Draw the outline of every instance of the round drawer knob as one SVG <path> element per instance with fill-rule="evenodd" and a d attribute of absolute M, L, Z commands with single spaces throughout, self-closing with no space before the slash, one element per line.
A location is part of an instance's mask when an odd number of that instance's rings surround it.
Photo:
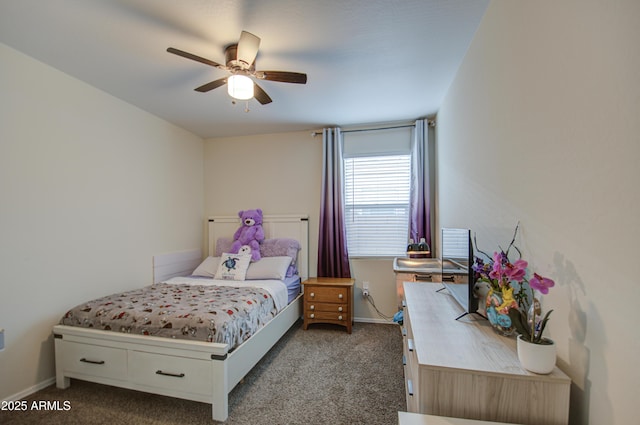
<path fill-rule="evenodd" d="M 338 320 L 343 320 L 343 316 L 341 315 L 339 315 L 338 318 Z"/>
<path fill-rule="evenodd" d="M 310 318 L 312 319 L 316 316 L 314 314 L 310 314 Z"/>
<path fill-rule="evenodd" d="M 311 292 L 313 293 L 310 293 L 310 297 L 315 297 L 315 293 Z"/>
<path fill-rule="evenodd" d="M 314 310 L 315 308 L 314 304 L 313 306 L 312 304 L 309 308 L 311 309 L 309 310 Z"/>
<path fill-rule="evenodd" d="M 343 297 L 343 294 L 339 294 L 338 297 L 340 299 L 344 298 Z"/>
<path fill-rule="evenodd" d="M 338 309 L 339 312 L 342 312 L 343 310 L 342 306 L 341 308 L 340 306 Z"/>

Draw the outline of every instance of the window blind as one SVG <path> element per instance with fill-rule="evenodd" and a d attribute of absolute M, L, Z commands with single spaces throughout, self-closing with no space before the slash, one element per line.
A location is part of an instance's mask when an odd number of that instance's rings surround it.
<path fill-rule="evenodd" d="M 345 199 L 345 220 L 349 256 L 401 256 L 406 252 L 409 214 L 410 188 L 410 154 L 400 155 L 384 155 L 351 157 L 344 159 L 345 183 L 344 191 Z"/>

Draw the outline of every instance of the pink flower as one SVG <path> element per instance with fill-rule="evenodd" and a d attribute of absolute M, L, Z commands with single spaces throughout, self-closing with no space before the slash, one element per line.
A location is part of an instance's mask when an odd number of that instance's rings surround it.
<path fill-rule="evenodd" d="M 526 270 L 528 265 L 527 261 L 519 259 L 512 264 L 508 263 L 506 267 L 505 273 L 509 281 L 515 281 L 520 282 L 525 278 Z"/>
<path fill-rule="evenodd" d="M 502 261 L 501 263 L 502 258 L 501 253 L 494 252 L 493 260 L 493 264 L 491 272 L 489 274 L 490 279 L 492 279 L 496 280 L 500 282 L 502 281 L 503 274 Z"/>
<path fill-rule="evenodd" d="M 537 290 L 541 293 L 546 295 L 549 291 L 549 288 L 554 287 L 555 283 L 552 279 L 543 277 L 534 272 L 534 275 L 529 281 L 530 286 L 532 289 Z"/>
<path fill-rule="evenodd" d="M 524 260 L 519 259 L 513 263 L 509 262 L 505 257 L 503 253 L 498 253 L 494 253 L 492 271 L 489 273 L 489 277 L 500 282 L 504 281 L 509 282 L 513 281 L 522 282 L 525 276 L 528 263 Z"/>

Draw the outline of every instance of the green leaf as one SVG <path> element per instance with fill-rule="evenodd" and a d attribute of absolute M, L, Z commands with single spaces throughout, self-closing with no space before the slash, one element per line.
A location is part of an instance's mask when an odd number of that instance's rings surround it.
<path fill-rule="evenodd" d="M 526 314 L 516 308 L 512 308 L 508 312 L 512 322 L 518 333 L 522 335 L 524 339 L 528 341 L 532 341 L 531 333 L 528 326 Z"/>
<path fill-rule="evenodd" d="M 545 328 L 549 319 L 550 314 L 554 311 L 553 310 L 549 310 L 544 317 L 541 322 L 540 329 L 536 334 L 533 342 L 537 344 L 541 344 L 543 343 L 542 336 Z"/>

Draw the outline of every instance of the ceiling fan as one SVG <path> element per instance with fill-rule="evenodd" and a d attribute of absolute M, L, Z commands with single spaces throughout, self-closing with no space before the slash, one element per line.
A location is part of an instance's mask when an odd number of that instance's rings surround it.
<path fill-rule="evenodd" d="M 262 80 L 301 84 L 307 84 L 307 75 L 303 73 L 280 71 L 256 71 L 255 62 L 260 42 L 260 38 L 246 31 L 242 31 L 239 42 L 228 46 L 225 50 L 225 66 L 211 60 L 171 47 L 167 48 L 167 52 L 227 71 L 232 75 L 212 81 L 196 88 L 197 92 L 206 92 L 227 84 L 229 93 L 234 99 L 247 100 L 253 97 L 263 105 L 273 101 L 262 88 L 249 77 Z"/>

